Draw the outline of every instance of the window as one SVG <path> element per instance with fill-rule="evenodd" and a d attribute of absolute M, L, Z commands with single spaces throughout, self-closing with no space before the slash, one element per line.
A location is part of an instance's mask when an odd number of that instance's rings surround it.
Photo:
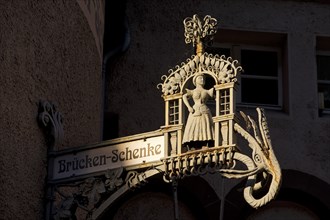
<path fill-rule="evenodd" d="M 323 37 L 320 36 L 316 37 L 316 56 L 317 78 L 317 86 L 319 101 L 319 113 L 330 113 L 330 37 Z"/>
<path fill-rule="evenodd" d="M 230 93 L 229 89 L 225 89 L 220 91 L 220 115 L 225 115 L 230 113 Z"/>
<path fill-rule="evenodd" d="M 280 92 L 282 91 L 281 87 L 282 87 L 280 79 L 281 75 L 279 63 L 279 51 L 273 50 L 241 49 L 241 64 L 245 72 L 241 76 L 241 100 L 240 100 L 242 104 L 260 104 L 277 107 L 282 105 L 281 100 L 280 101 L 281 96 Z"/>
<path fill-rule="evenodd" d="M 287 110 L 284 108 L 288 105 L 287 100 L 283 100 L 283 95 L 287 90 L 283 85 L 283 75 L 287 75 L 285 70 L 283 61 L 287 53 L 283 53 L 286 46 L 286 35 L 278 33 L 254 32 L 248 31 L 224 30 L 220 30 L 215 38 L 214 46 L 205 50 L 209 53 L 230 56 L 234 59 L 238 60 L 244 71 L 243 73 L 238 76 L 239 84 L 237 100 L 239 106 L 261 106 L 267 108 L 282 110 Z"/>
<path fill-rule="evenodd" d="M 328 112 L 330 113 L 330 52 L 318 52 L 317 57 L 316 55 L 317 69 L 317 81 L 318 85 L 319 103 L 319 109 L 323 111 Z"/>
<path fill-rule="evenodd" d="M 282 79 L 280 50 L 276 48 L 271 48 L 254 46 L 244 45 L 230 45 L 232 49 L 225 48 L 221 48 L 222 45 L 217 45 L 220 46 L 218 52 L 215 47 L 207 51 L 211 53 L 218 53 L 222 55 L 222 51 L 224 51 L 235 59 L 239 60 L 244 72 L 238 77 L 240 86 L 238 98 L 238 103 L 241 105 L 253 106 L 262 105 L 274 108 L 281 108 L 282 104 Z M 224 54 L 227 58 L 228 55 Z M 224 47 L 229 46 L 223 45 Z"/>
<path fill-rule="evenodd" d="M 169 103 L 169 123 L 170 125 L 174 125 L 179 123 L 179 102 L 176 98 L 175 100 L 171 100 Z"/>

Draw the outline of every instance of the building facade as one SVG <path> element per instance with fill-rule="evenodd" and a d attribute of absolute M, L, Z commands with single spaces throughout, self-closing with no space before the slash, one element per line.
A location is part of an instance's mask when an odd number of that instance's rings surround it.
<path fill-rule="evenodd" d="M 167 71 L 194 54 L 194 48 L 184 43 L 183 19 L 198 13 L 201 17 L 210 15 L 218 20 L 219 28 L 213 44 L 205 50 L 210 53 L 220 53 L 238 60 L 245 71 L 240 75 L 240 85 L 237 91 L 237 109 L 255 116 L 255 106 L 264 107 L 267 116 L 273 147 L 282 170 L 283 180 L 279 194 L 274 201 L 257 210 L 250 208 L 244 200 L 240 189 L 244 187 L 245 181 L 225 180 L 219 175 L 210 174 L 183 179 L 178 184 L 179 219 L 219 219 L 220 214 L 225 219 L 283 219 L 290 216 L 294 219 L 328 219 L 330 214 L 330 149 L 330 65 L 330 4 L 325 1 L 240 0 L 180 1 L 127 1 L 114 3 L 109 1 L 90 1 L 42 2 L 31 0 L 1 3 L 0 58 L 0 145 L 1 219 L 43 219 L 47 217 L 47 204 L 52 198 L 47 198 L 47 152 L 50 148 L 47 133 L 37 120 L 40 109 L 40 101 L 45 100 L 54 104 L 63 117 L 63 138 L 55 150 L 73 149 L 116 138 L 157 130 L 164 124 L 164 101 L 157 86 Z M 142 187 L 124 195 L 105 212 L 101 219 L 168 219 L 174 217 L 172 186 L 155 177 Z M 85 219 L 86 213 L 77 209 L 77 219 Z"/>

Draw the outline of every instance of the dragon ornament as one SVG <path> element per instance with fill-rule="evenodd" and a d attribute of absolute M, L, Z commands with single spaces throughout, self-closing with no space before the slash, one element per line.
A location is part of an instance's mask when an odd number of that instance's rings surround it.
<path fill-rule="evenodd" d="M 246 130 L 241 127 L 238 123 L 234 123 L 234 130 L 244 138 L 247 142 L 252 151 L 252 158 L 249 159 L 244 155 L 240 153 L 235 153 L 234 159 L 242 162 L 247 166 L 248 170 L 244 173 L 233 170 L 227 171 L 223 171 L 223 175 L 232 178 L 240 178 L 244 176 L 248 176 L 247 184 L 244 189 L 244 197 L 248 204 L 253 207 L 256 208 L 263 206 L 275 197 L 279 190 L 281 183 L 281 170 L 273 150 L 269 134 L 269 131 L 265 114 L 263 109 L 257 107 L 258 119 L 258 123 L 249 116 L 240 111 L 240 113 L 245 121 L 247 126 Z M 267 185 L 269 191 L 261 195 L 255 196 Z M 252 127 L 253 131 L 250 131 Z"/>

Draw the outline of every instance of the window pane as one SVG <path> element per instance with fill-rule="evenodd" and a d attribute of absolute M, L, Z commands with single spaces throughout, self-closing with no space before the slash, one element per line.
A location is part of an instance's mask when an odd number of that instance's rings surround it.
<path fill-rule="evenodd" d="M 174 124 L 178 124 L 179 120 L 179 107 L 178 100 L 173 100 L 169 102 L 170 106 L 168 107 L 170 107 L 169 112 L 169 124 L 174 125 Z"/>
<path fill-rule="evenodd" d="M 241 85 L 241 92 L 242 102 L 245 103 L 252 103 L 265 104 L 278 105 L 278 81 L 276 80 L 253 79 L 249 78 L 242 78 Z"/>
<path fill-rule="evenodd" d="M 268 76 L 273 76 L 277 77 L 278 75 L 278 59 L 277 52 L 271 51 L 265 51 L 245 50 L 241 50 L 241 63 L 244 70 L 244 74 L 247 75 Z"/>
<path fill-rule="evenodd" d="M 319 93 L 323 93 L 324 99 L 324 107 L 328 109 L 330 109 L 330 84 L 319 84 L 318 87 L 318 91 Z"/>
<path fill-rule="evenodd" d="M 318 80 L 330 80 L 330 56 L 320 55 L 318 55 L 317 58 L 317 68 Z"/>
<path fill-rule="evenodd" d="M 230 113 L 230 93 L 229 89 L 223 89 L 225 90 L 220 90 L 220 115 L 225 115 Z"/>

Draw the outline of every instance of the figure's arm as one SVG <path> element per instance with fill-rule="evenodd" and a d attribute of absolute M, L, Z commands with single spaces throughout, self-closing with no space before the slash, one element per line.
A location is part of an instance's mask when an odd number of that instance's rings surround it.
<path fill-rule="evenodd" d="M 194 111 L 194 110 L 191 106 L 188 100 L 188 93 L 187 93 L 183 95 L 183 101 L 184 103 L 187 107 L 190 113 L 193 113 Z"/>

